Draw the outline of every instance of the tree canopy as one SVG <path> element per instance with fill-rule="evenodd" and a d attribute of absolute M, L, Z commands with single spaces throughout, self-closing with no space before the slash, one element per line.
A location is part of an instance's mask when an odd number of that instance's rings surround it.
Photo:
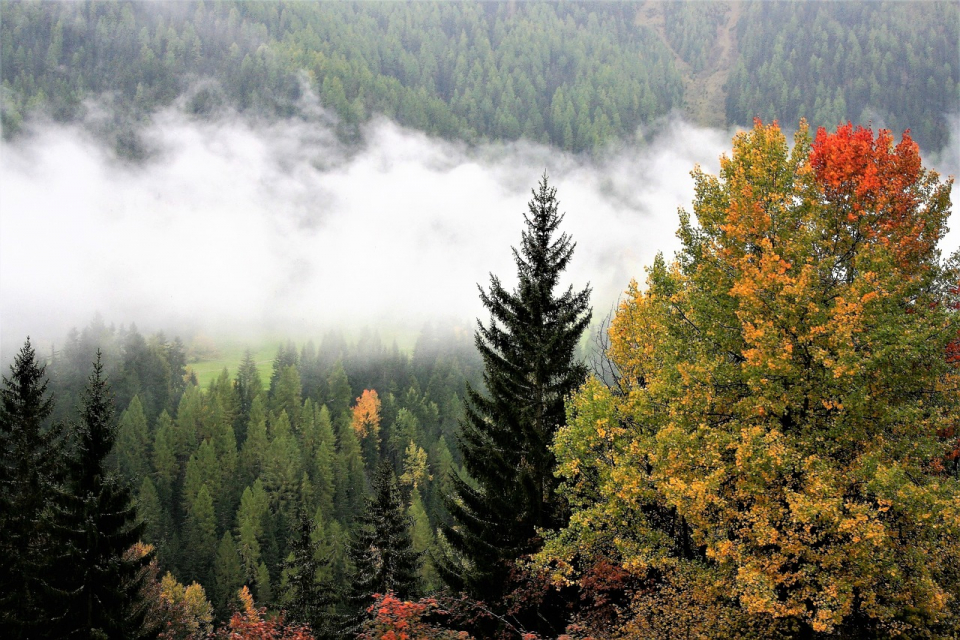
<path fill-rule="evenodd" d="M 958 333 L 956 263 L 942 261 L 936 245 L 946 230 L 951 183 L 924 169 L 909 134 L 894 146 L 890 133 L 843 125 L 831 134 L 820 128 L 812 142 L 803 122 L 791 148 L 777 125 L 757 124 L 735 138 L 732 156 L 722 158 L 719 177 L 695 170 L 695 219 L 681 211 L 681 250 L 672 262 L 660 256 L 649 270 L 645 289 L 632 284 L 611 325 L 609 355 L 617 375 L 609 387 L 594 378 L 577 394 L 554 444 L 563 493 L 573 506 L 570 525 L 550 539 L 539 560 L 560 582 L 577 582 L 599 605 L 593 615 L 608 631 L 654 637 L 739 635 L 853 637 L 930 632 L 952 635 L 960 628 L 956 605 L 960 592 L 960 479 L 946 462 L 958 409 L 958 371 L 946 356 Z"/>

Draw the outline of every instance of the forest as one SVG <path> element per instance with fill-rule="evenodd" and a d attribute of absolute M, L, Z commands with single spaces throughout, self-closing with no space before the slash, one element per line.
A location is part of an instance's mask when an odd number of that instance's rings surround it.
<path fill-rule="evenodd" d="M 955 2 L 809 2 L 579 3 L 209 2 L 6 2 L 0 23 L 3 135 L 11 138 L 37 113 L 65 122 L 95 115 L 91 98 L 111 107 L 93 125 L 131 159 L 142 153 L 136 134 L 138 123 L 160 108 L 172 105 L 203 119 L 234 111 L 261 117 L 306 117 L 302 97 L 309 91 L 336 115 L 344 138 L 356 138 L 358 125 L 377 115 L 444 138 L 470 141 L 527 139 L 578 152 L 598 152 L 611 142 L 631 139 L 657 119 L 677 110 L 702 124 L 748 126 L 755 117 L 831 127 L 848 120 L 899 130 L 908 129 L 926 151 L 940 151 L 948 140 L 947 116 L 956 112 L 960 97 L 960 16 Z M 712 82 L 724 87 L 698 110 L 693 104 Z M 725 44 L 733 54 L 717 55 Z"/>
<path fill-rule="evenodd" d="M 40 202 L 0 210 L 4 227 L 13 219 L 78 220 L 66 228 L 96 258 L 128 243 L 137 258 L 154 242 L 177 287 L 241 311 L 252 299 L 295 306 L 297 278 L 343 279 L 347 298 L 294 308 L 345 314 L 385 289 L 428 290 L 442 310 L 455 296 L 434 282 L 400 282 L 369 254 L 386 251 L 356 219 L 334 219 L 339 193 L 319 178 L 354 166 L 321 157 L 359 147 L 378 121 L 404 128 L 381 144 L 412 143 L 396 156 L 371 156 L 370 165 L 423 161 L 431 170 L 398 174 L 412 183 L 470 166 L 464 181 L 495 169 L 482 158 L 522 141 L 557 156 L 558 174 L 544 169 L 514 219 L 510 269 L 467 284 L 482 312 L 469 326 L 432 318 L 401 340 L 384 324 L 302 322 L 280 339 L 252 339 L 235 358 L 216 353 L 231 328 L 211 337 L 152 316 L 121 324 L 100 315 L 55 339 L 25 335 L 0 365 L 0 633 L 3 638 L 471 640 L 960 638 L 960 250 L 951 251 L 952 178 L 931 170 L 928 158 L 949 156 L 960 105 L 960 6 L 955 2 L 234 2 L 226 0 L 38 2 L 3 0 L 0 15 L 0 118 L 5 178 L 46 165 L 27 162 L 40 132 L 83 131 L 110 160 L 85 168 L 77 147 L 51 145 L 79 175 L 63 200 L 67 218 L 43 218 Z M 692 175 L 690 198 L 675 215 L 643 193 L 654 172 L 675 171 L 677 163 L 638 162 L 647 174 L 595 182 L 625 208 L 623 216 L 569 208 L 566 189 L 586 172 L 623 172 L 613 150 L 642 146 L 670 118 L 718 128 L 729 142 L 715 172 L 691 161 L 672 182 Z M 142 133 L 155 121 L 199 126 L 198 145 L 242 163 L 276 152 L 276 167 L 240 175 L 243 181 L 278 182 L 247 210 L 204 220 L 205 190 L 169 201 L 160 181 L 136 179 L 178 156 L 152 150 Z M 618 273 L 633 255 L 606 249 L 603 239 L 639 225 L 651 238 L 660 215 L 668 215 L 677 237 L 639 267 L 608 314 L 598 288 L 570 274 L 587 257 Z M 161 283 L 116 272 L 107 260 L 61 265 L 65 244 L 38 237 L 5 238 L 31 248 L 31 268 L 74 283 L 70 296 L 97 298 L 99 277 L 117 298 Z M 229 144 L 209 131 L 234 122 L 300 122 L 317 154 L 283 157 L 294 145 L 257 146 L 280 129 L 252 128 Z M 446 242 L 465 257 L 478 230 L 426 217 L 440 232 L 421 243 L 396 236 L 401 261 L 430 253 L 425 242 Z M 201 255 L 205 243 L 244 227 L 280 247 L 237 241 L 235 253 Z M 333 237 L 339 227 L 368 240 L 340 253 L 325 243 L 291 248 L 296 237 Z M 184 255 L 161 240 L 164 225 L 197 234 L 194 254 Z M 286 258 L 283 295 L 255 295 L 279 285 L 275 276 L 254 281 L 239 263 L 265 271 Z M 471 216 L 463 193 L 449 189 L 446 216 Z M 513 197 L 506 181 L 527 179 L 512 165 L 489 182 Z M 148 197 L 96 185 L 147 184 Z M 181 203 L 192 226 L 174 226 L 171 202 Z M 109 222 L 79 214 L 88 197 Z M 228 190 L 195 163 L 180 168 Z M 320 245 L 330 252 L 329 264 L 304 259 Z M 295 192 L 292 220 L 281 220 L 288 192 Z M 158 294 L 157 312 L 177 305 L 173 295 Z M 696 147 L 712 139 L 682 126 Z M 71 318 L 75 301 L 65 294 L 60 315 Z M 282 233 L 253 215 L 261 206 Z"/>
<path fill-rule="evenodd" d="M 759 122 L 738 136 L 717 177 L 695 169 L 694 215 L 680 211 L 681 249 L 672 260 L 660 255 L 648 269 L 646 287 L 633 282 L 607 326 L 591 373 L 579 348 L 591 318 L 590 289 L 557 288 L 575 249 L 546 174 L 533 191 L 516 257 L 517 286 L 507 289 L 495 274 L 479 295 L 491 319 L 478 322 L 474 342 L 427 326 L 409 355 L 368 331 L 354 344 L 332 331 L 318 345 L 285 343 L 262 373 L 249 350 L 234 374 L 225 369 L 203 389 L 187 367 L 183 342 L 95 322 L 71 334 L 50 360 L 39 358 L 28 339 L 2 381 L 2 622 L 18 637 L 281 637 L 434 638 L 951 637 L 960 632 L 956 603 L 960 593 L 960 255 L 941 256 L 953 181 L 924 168 L 913 139 L 849 124 L 813 135 L 802 121 L 791 147 L 777 125 Z"/>

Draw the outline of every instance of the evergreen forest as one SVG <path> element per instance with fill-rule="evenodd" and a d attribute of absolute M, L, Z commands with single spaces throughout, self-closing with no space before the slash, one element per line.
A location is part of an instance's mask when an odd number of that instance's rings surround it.
<path fill-rule="evenodd" d="M 412 183 L 469 166 L 465 181 L 492 167 L 462 151 L 485 145 L 494 154 L 514 141 L 534 141 L 564 166 L 532 177 L 504 252 L 513 258 L 475 287 L 481 313 L 469 326 L 433 319 L 395 340 L 384 325 L 308 322 L 269 344 L 244 343 L 242 355 L 223 360 L 214 338 L 146 316 L 138 326 L 99 316 L 55 340 L 23 336 L 0 381 L 0 639 L 359 640 L 827 639 L 960 638 L 960 251 L 949 233 L 954 178 L 929 168 L 953 152 L 960 113 L 960 5 L 956 2 L 233 2 L 228 0 L 35 2 L 0 0 L 0 145 L 20 164 L 2 177 L 15 182 L 37 165 L 24 160 L 43 127 L 88 133 L 111 160 L 94 166 L 136 183 L 137 173 L 167 158 L 152 155 L 141 134 L 171 109 L 180 122 L 294 122 L 336 133 L 327 141 L 358 149 L 371 123 L 390 120 L 418 134 L 408 150 L 370 165 L 422 161 L 431 171 L 399 173 Z M 568 205 L 565 179 L 583 202 L 585 175 L 620 169 L 598 161 L 606 152 L 645 144 L 645 135 L 671 119 L 727 130 L 733 138 L 714 170 L 684 165 L 690 200 L 674 214 L 645 210 L 654 176 L 636 175 L 636 204 L 620 182 L 597 180 L 630 215 L 603 216 Z M 586 245 L 668 214 L 676 246 L 657 247 L 607 314 L 604 300 L 576 273 Z M 145 180 L 151 200 L 127 192 L 107 201 L 107 226 L 160 212 L 141 236 L 112 234 L 88 250 L 95 256 L 123 241 L 161 244 L 165 184 Z M 189 264 L 176 281 L 216 300 L 277 279 L 248 282 L 234 264 L 172 252 L 164 257 Z M 317 177 L 330 167 L 277 161 L 288 182 L 251 206 L 279 220 L 284 187 L 296 192 L 297 212 L 337 199 Z M 344 279 L 375 271 L 377 287 L 409 291 L 417 286 L 449 306 L 452 294 L 441 287 L 402 281 L 370 255 L 384 250 L 374 239 L 316 277 Z M 403 260 L 424 256 L 438 237 L 464 254 L 477 239 L 433 217 L 439 231 L 404 248 Z M 257 253 L 241 242 L 234 257 L 269 271 L 268 260 L 290 258 L 295 281 L 316 266 L 288 248 Z M 207 234 L 270 234 L 247 212 L 197 228 L 199 254 Z M 272 239 L 331 234 L 341 222 L 333 205 Z M 39 270 L 99 268 L 59 264 L 55 243 L 27 237 Z M 106 273 L 110 296 L 159 285 L 152 279 Z M 217 299 L 205 268 L 227 271 L 241 284 Z M 374 287 L 319 301 L 345 313 Z M 38 214 L 3 203 L 3 223 Z M 97 171 L 79 170 L 71 205 Z M 76 146 L 54 146 L 69 162 L 85 163 Z M 449 195 L 451 219 L 464 210 L 462 192 Z M 285 281 L 278 306 L 304 291 Z M 263 149 L 217 152 L 253 161 Z M 602 268 L 620 268 L 621 255 L 602 256 Z M 628 165 L 661 172 L 670 162 Z"/>
<path fill-rule="evenodd" d="M 303 99 L 309 92 L 337 117 L 342 136 L 355 140 L 358 125 L 378 115 L 443 138 L 473 141 L 527 139 L 578 152 L 601 150 L 609 141 L 628 140 L 663 116 L 679 112 L 698 124 L 747 126 L 757 117 L 831 127 L 848 120 L 902 131 L 907 128 L 926 151 L 940 151 L 948 141 L 947 117 L 960 105 L 960 16 L 954 2 L 606 2 L 602 3 L 490 2 L 24 2 L 6 0 L 0 18 L 3 135 L 10 139 L 38 114 L 61 121 L 88 119 L 129 158 L 144 153 L 136 136 L 138 124 L 158 109 L 173 105 L 200 119 L 237 112 L 259 117 L 310 117 Z M 106 117 L 90 101 L 110 107 Z"/>

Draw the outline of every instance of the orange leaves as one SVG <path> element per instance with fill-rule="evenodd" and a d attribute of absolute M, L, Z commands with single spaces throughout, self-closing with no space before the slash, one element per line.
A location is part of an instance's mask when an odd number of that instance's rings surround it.
<path fill-rule="evenodd" d="M 379 433 L 380 423 L 380 412 L 381 404 L 376 390 L 364 390 L 361 397 L 357 398 L 355 406 L 353 407 L 352 422 L 353 429 L 361 439 L 365 438 L 369 436 L 377 437 Z"/>
<path fill-rule="evenodd" d="M 468 640 L 472 637 L 465 632 L 451 630 L 439 624 L 434 623 L 449 616 L 448 612 L 442 608 L 435 598 L 425 598 L 417 602 L 400 600 L 392 592 L 385 595 L 374 594 L 375 602 L 368 610 L 370 617 L 361 627 L 356 637 L 360 640 Z"/>
<path fill-rule="evenodd" d="M 248 621 L 256 623 L 260 621 L 259 613 L 255 607 L 253 597 L 248 587 L 244 585 L 237 595 L 239 599 L 243 610 L 243 614 Z"/>
<path fill-rule="evenodd" d="M 237 593 L 243 610 L 234 613 L 227 626 L 219 629 L 210 637 L 214 640 L 314 640 L 309 627 L 301 625 L 285 623 L 282 613 L 277 616 L 267 616 L 265 609 L 256 607 L 249 589 L 245 586 Z"/>
<path fill-rule="evenodd" d="M 567 425 L 557 433 L 554 449 L 572 512 L 569 527 L 548 540 L 541 558 L 564 568 L 563 581 L 590 579 L 583 569 L 602 557 L 616 557 L 621 567 L 642 579 L 656 575 L 657 586 L 635 596 L 632 624 L 660 626 L 662 638 L 681 635 L 659 594 L 699 607 L 691 614 L 703 620 L 719 612 L 733 625 L 746 613 L 754 627 L 741 635 L 777 636 L 780 622 L 843 637 L 867 619 L 875 636 L 922 630 L 929 620 L 960 630 L 960 620 L 945 603 L 960 596 L 960 579 L 942 567 L 960 565 L 960 420 L 960 315 L 955 307 L 957 272 L 951 262 L 941 262 L 935 246 L 945 229 L 950 187 L 922 168 L 909 134 L 895 147 L 889 133 L 845 126 L 830 134 L 820 130 L 812 147 L 802 124 L 792 150 L 777 126 L 759 124 L 737 137 L 718 178 L 695 171 L 694 215 L 681 214 L 681 251 L 673 264 L 658 256 L 643 291 L 634 282 L 611 324 L 609 355 L 622 375 L 615 390 L 591 380 L 571 402 Z M 707 584 L 717 590 L 715 599 L 699 599 L 688 587 Z M 904 622 L 905 610 L 918 612 L 913 622 Z"/>

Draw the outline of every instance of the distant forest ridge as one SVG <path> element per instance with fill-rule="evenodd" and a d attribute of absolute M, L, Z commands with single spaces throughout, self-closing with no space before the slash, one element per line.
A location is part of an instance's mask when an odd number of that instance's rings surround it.
<path fill-rule="evenodd" d="M 792 126 L 803 116 L 813 125 L 832 127 L 845 120 L 889 128 L 897 134 L 907 128 L 924 149 L 941 150 L 949 140 L 947 116 L 960 110 L 960 5 L 954 2 L 698 2 L 415 2 L 4 2 L 0 23 L 3 136 L 12 139 L 34 113 L 67 122 L 85 117 L 85 99 L 95 97 L 113 107 L 107 122 L 100 123 L 121 152 L 137 156 L 129 134 L 151 112 L 174 104 L 198 118 L 234 111 L 268 117 L 304 116 L 304 92 L 311 91 L 338 116 L 341 134 L 355 136 L 358 126 L 378 114 L 430 134 L 469 141 L 529 139 L 576 152 L 597 150 L 611 140 L 631 138 L 641 126 L 676 110 L 703 126 L 747 125 L 756 117 Z"/>

